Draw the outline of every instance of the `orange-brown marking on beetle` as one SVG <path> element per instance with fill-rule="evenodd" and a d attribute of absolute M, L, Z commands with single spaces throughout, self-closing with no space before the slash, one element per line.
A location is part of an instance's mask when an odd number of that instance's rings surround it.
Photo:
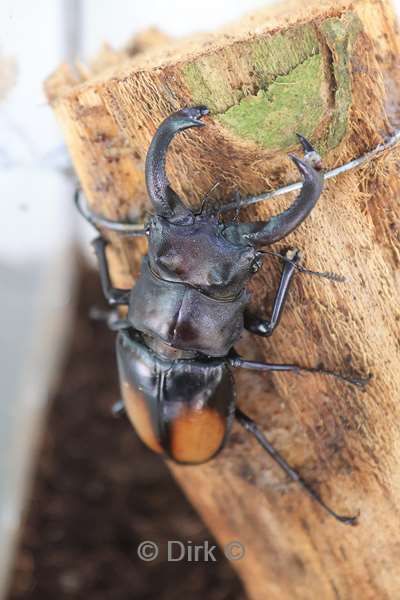
<path fill-rule="evenodd" d="M 170 424 L 170 452 L 172 457 L 178 462 L 200 463 L 210 459 L 217 451 L 220 447 L 223 441 L 225 433 L 225 422 L 223 417 L 217 411 L 210 408 L 204 408 L 200 410 L 192 410 L 188 407 L 179 417 Z"/>
<path fill-rule="evenodd" d="M 122 394 L 125 406 L 128 416 L 138 435 L 145 444 L 151 449 L 156 452 L 161 453 L 163 452 L 161 445 L 153 426 L 148 406 L 143 394 L 139 391 L 130 386 L 128 382 L 124 381 L 122 383 Z"/>

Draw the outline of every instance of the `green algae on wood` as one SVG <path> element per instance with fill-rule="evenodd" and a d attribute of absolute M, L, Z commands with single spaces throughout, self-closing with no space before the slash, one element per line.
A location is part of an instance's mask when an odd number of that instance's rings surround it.
<path fill-rule="evenodd" d="M 288 75 L 278 76 L 272 84 L 265 90 L 260 90 L 257 95 L 245 98 L 222 114 L 218 115 L 217 119 L 229 128 L 234 134 L 243 139 L 254 141 L 266 148 L 280 149 L 285 148 L 297 142 L 295 132 L 298 131 L 310 138 L 316 126 L 321 119 L 324 112 L 324 103 L 321 93 L 321 88 L 323 81 L 323 75 L 321 55 L 315 55 L 293 69 Z"/>
<path fill-rule="evenodd" d="M 251 41 L 236 43 L 213 54 L 205 54 L 184 65 L 182 70 L 184 79 L 191 93 L 194 102 L 200 104 L 206 104 L 214 114 L 222 113 L 248 95 L 254 95 L 260 89 L 266 88 L 277 76 L 286 74 L 303 62 L 311 56 L 320 52 L 320 47 L 315 28 L 308 24 L 288 30 L 283 33 L 279 33 Z M 237 81 L 238 76 L 241 80 Z"/>
<path fill-rule="evenodd" d="M 224 111 L 229 106 L 239 101 L 244 94 L 241 90 L 233 88 L 229 80 L 221 74 L 222 65 L 218 57 L 213 56 L 207 57 L 185 65 L 184 70 L 184 78 L 189 88 L 195 104 L 207 105 L 213 114 L 217 114 Z"/>
<path fill-rule="evenodd" d="M 340 18 L 328 18 L 317 26 L 309 24 L 255 40 L 234 44 L 213 55 L 202 55 L 183 67 L 183 76 L 195 103 L 206 104 L 216 118 L 232 133 L 245 141 L 249 141 L 268 149 L 285 149 L 296 142 L 295 132 L 299 131 L 310 137 L 323 124 L 322 130 L 325 134 L 319 143 L 323 150 L 334 147 L 342 140 L 346 132 L 351 99 L 351 81 L 350 64 L 355 40 L 362 27 L 360 20 L 355 14 L 348 12 Z"/>
<path fill-rule="evenodd" d="M 272 36 L 263 37 L 251 43 L 250 56 L 251 60 L 257 80 L 257 85 L 259 89 L 264 89 L 275 80 L 276 77 L 285 75 L 302 63 L 313 56 L 320 53 L 320 44 L 317 37 L 315 29 L 311 24 L 306 25 L 290 29 L 282 33 L 278 33 Z"/>
<path fill-rule="evenodd" d="M 352 49 L 356 39 L 362 28 L 362 24 L 358 16 L 352 13 L 346 13 L 340 18 L 331 18 L 326 20 L 321 24 L 320 29 L 329 48 L 332 58 L 332 66 L 336 87 L 334 94 L 334 102 L 335 108 L 333 116 L 330 123 L 328 136 L 326 142 L 326 147 L 335 147 L 345 135 L 347 128 L 349 112 L 352 100 L 351 77 L 351 63 Z"/>

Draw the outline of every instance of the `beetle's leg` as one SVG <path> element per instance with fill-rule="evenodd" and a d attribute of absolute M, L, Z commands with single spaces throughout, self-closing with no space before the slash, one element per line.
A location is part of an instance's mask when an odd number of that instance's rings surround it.
<path fill-rule="evenodd" d="M 118 331 L 126 329 L 132 326 L 130 322 L 124 319 L 118 319 L 108 324 L 109 328 L 113 331 Z"/>
<path fill-rule="evenodd" d="M 294 364 L 285 364 L 267 363 L 245 360 L 237 356 L 231 356 L 228 360 L 232 367 L 264 371 L 283 371 L 297 373 L 306 372 L 327 375 L 348 383 L 362 387 L 364 386 L 370 381 L 371 377 L 363 378 L 354 377 L 343 375 L 337 372 L 326 369 L 322 367 L 307 367 Z"/>
<path fill-rule="evenodd" d="M 291 262 L 285 262 L 282 269 L 279 285 L 275 296 L 270 320 L 260 318 L 252 314 L 246 310 L 244 314 L 244 327 L 253 333 L 265 337 L 270 336 L 278 324 L 282 315 L 291 281 L 296 269 L 296 265 L 300 259 L 300 254 L 298 250 L 289 250 L 285 255 Z"/>
<path fill-rule="evenodd" d="M 111 220 L 95 213 L 91 210 L 82 196 L 80 187 L 77 187 L 75 191 L 74 198 L 75 204 L 78 210 L 85 219 L 94 227 L 98 230 L 102 228 L 121 233 L 127 236 L 132 237 L 144 236 L 148 233 L 146 227 L 139 223 L 127 223 Z"/>
<path fill-rule="evenodd" d="M 121 399 L 116 402 L 113 405 L 111 409 L 113 416 L 118 417 L 124 416 L 126 412 L 123 400 L 122 401 Z"/>
<path fill-rule="evenodd" d="M 291 480 L 296 482 L 316 501 L 333 517 L 344 524 L 353 525 L 357 525 L 357 516 L 349 516 L 339 515 L 326 505 L 317 492 L 290 466 L 280 454 L 271 444 L 256 423 L 239 409 L 235 408 L 235 417 L 242 427 L 255 436 L 258 442 L 262 447 L 281 468 L 290 478 Z"/>
<path fill-rule="evenodd" d="M 99 270 L 102 288 L 105 297 L 110 305 L 114 305 L 129 304 L 129 300 L 130 290 L 126 290 L 112 287 L 105 250 L 107 243 L 105 239 L 100 236 L 92 242 L 97 256 L 99 266 Z"/>
<path fill-rule="evenodd" d="M 115 310 L 109 311 L 100 309 L 96 307 L 91 307 L 89 313 L 89 317 L 93 320 L 105 322 L 109 328 L 113 331 L 118 331 L 122 329 L 126 329 L 132 326 L 130 322 L 126 319 L 121 319 L 117 311 Z"/>

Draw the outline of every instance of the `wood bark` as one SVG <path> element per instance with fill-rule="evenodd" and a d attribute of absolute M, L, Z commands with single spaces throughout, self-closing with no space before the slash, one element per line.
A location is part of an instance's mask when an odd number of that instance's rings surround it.
<path fill-rule="evenodd" d="M 330 180 L 311 218 L 274 250 L 293 245 L 301 249 L 308 269 L 335 271 L 347 277 L 344 285 L 297 274 L 280 327 L 269 340 L 243 335 L 237 350 L 250 359 L 324 366 L 345 372 L 373 373 L 373 379 L 364 392 L 322 376 L 236 372 L 237 404 L 254 418 L 279 450 L 339 513 L 360 512 L 359 526 L 352 528 L 335 522 L 290 481 L 248 435 L 236 426 L 226 449 L 213 461 L 201 467 L 171 467 L 173 473 L 222 545 L 238 539 L 247 549 L 244 559 L 234 562 L 252 599 L 397 599 L 400 587 L 400 506 L 399 231 L 399 150 L 391 150 L 358 170 Z M 216 181 L 215 201 L 227 200 L 237 188 L 244 195 L 256 194 L 297 179 L 286 153 L 300 150 L 295 141 L 296 130 L 309 136 L 322 153 L 326 169 L 356 157 L 383 140 L 399 124 L 399 36 L 391 7 L 386 0 L 358 0 L 339 2 L 286 3 L 244 19 L 212 35 L 155 45 L 132 57 L 125 53 L 83 78 L 64 66 L 47 81 L 47 94 L 62 127 L 73 161 L 92 209 L 110 218 L 142 217 L 150 207 L 145 192 L 143 170 L 146 152 L 154 131 L 164 117 L 186 104 L 205 103 L 212 109 L 205 128 L 180 135 L 174 143 L 167 162 L 172 185 L 190 205 L 196 206 Z M 132 286 L 146 242 L 130 241 L 105 233 L 112 241 L 110 256 L 115 286 Z M 250 285 L 253 309 L 267 317 L 280 268 L 274 258 L 268 258 Z M 264 220 L 287 205 L 289 197 L 256 205 L 241 212 L 241 220 Z"/>

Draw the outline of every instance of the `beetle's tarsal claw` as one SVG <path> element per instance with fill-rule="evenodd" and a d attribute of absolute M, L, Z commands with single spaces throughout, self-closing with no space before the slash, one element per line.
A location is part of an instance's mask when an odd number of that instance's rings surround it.
<path fill-rule="evenodd" d="M 359 387 L 365 387 L 370 382 L 373 377 L 374 376 L 370 373 L 367 377 L 363 378 L 354 378 L 350 377 L 348 378 L 349 382 Z"/>
<path fill-rule="evenodd" d="M 339 516 L 339 515 L 335 518 L 337 518 L 337 520 L 344 524 L 352 526 L 356 526 L 359 524 L 358 520 L 358 516 L 349 517 L 347 516 Z"/>

